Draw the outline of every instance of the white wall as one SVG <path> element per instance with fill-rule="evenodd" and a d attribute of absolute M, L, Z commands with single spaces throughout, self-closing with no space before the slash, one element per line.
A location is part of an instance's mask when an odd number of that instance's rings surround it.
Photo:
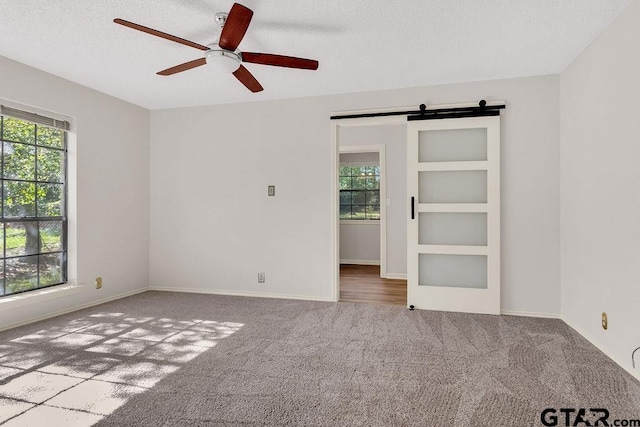
<path fill-rule="evenodd" d="M 562 109 L 561 188 L 562 262 L 562 314 L 564 319 L 625 367 L 631 371 L 631 352 L 640 345 L 640 197 L 640 64 L 638 53 L 640 47 L 640 2 L 633 3 L 562 75 L 561 93 Z M 600 325 L 602 311 L 609 315 L 609 329 L 605 332 Z M 640 358 L 636 353 L 636 366 L 640 366 Z M 636 368 L 635 375 L 640 375 L 640 368 Z"/>
<path fill-rule="evenodd" d="M 406 126 L 398 125 L 389 125 L 385 126 L 352 126 L 339 128 L 339 146 L 384 145 L 386 162 L 386 198 L 391 200 L 391 205 L 386 208 L 387 219 L 386 223 L 387 243 L 387 275 L 395 277 L 401 277 L 406 274 L 406 251 L 407 247 L 406 234 L 407 217 L 406 188 L 407 179 L 406 172 Z M 341 226 L 342 233 L 345 226 Z"/>
<path fill-rule="evenodd" d="M 81 291 L 65 297 L 14 308 L 4 302 L 0 306 L 0 328 L 48 315 L 146 287 L 148 282 L 149 151 L 149 114 L 146 110 L 0 56 L 0 100 L 11 102 L 72 117 L 74 129 L 70 137 L 69 155 L 70 173 L 70 281 L 86 285 Z M 97 291 L 93 285 L 96 276 L 103 276 L 105 286 Z"/>
<path fill-rule="evenodd" d="M 559 314 L 559 234 L 559 76 L 515 79 L 255 103 L 156 111 L 151 112 L 151 163 L 150 280 L 153 287 L 268 294 L 325 299 L 332 297 L 331 221 L 335 221 L 331 206 L 331 142 L 329 116 L 332 111 L 460 102 L 484 99 L 507 101 L 502 130 L 502 275 L 503 281 L 502 310 Z M 257 272 L 266 272 L 266 284 L 257 284 Z M 269 184 L 276 185 L 276 197 L 266 197 Z"/>
<path fill-rule="evenodd" d="M 372 221 L 358 223 L 352 222 L 340 222 L 340 262 L 346 264 L 353 264 L 376 265 L 380 265 L 380 222 L 376 221 Z"/>

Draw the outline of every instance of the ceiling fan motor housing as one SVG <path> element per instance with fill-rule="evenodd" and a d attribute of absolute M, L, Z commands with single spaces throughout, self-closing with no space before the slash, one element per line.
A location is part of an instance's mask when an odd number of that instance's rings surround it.
<path fill-rule="evenodd" d="M 220 48 L 217 44 L 209 45 L 209 50 L 205 52 L 205 57 L 207 64 L 221 72 L 234 72 L 240 67 L 242 60 L 241 54 Z"/>

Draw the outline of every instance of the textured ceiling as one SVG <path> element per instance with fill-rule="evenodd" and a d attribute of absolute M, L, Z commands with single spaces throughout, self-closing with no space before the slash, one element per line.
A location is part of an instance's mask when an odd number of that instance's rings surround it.
<path fill-rule="evenodd" d="M 330 94 L 559 73 L 629 4 L 631 0 L 349 0 L 245 0 L 241 3 L 254 10 L 254 18 L 239 50 L 274 53 L 318 59 L 320 63 L 319 71 L 294 70 L 251 64 L 245 64 L 266 89 L 253 95 L 230 74 L 218 74 L 213 67 L 205 66 L 169 77 L 156 76 L 156 71 L 203 56 L 202 52 L 114 24 L 112 20 L 118 17 L 204 44 L 214 42 L 219 32 L 213 18 L 217 11 L 229 11 L 234 1 L 212 0 L 0 0 L 0 55 L 4 56 L 150 109 L 205 105 Z"/>

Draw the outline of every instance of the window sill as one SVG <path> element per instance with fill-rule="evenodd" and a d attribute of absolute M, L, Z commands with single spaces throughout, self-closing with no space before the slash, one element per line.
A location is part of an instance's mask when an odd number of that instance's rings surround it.
<path fill-rule="evenodd" d="M 340 225 L 345 224 L 349 225 L 353 224 L 364 225 L 380 225 L 382 221 L 378 220 L 368 220 L 364 219 L 366 220 L 340 220 Z"/>
<path fill-rule="evenodd" d="M 54 299 L 68 296 L 81 291 L 83 287 L 82 285 L 63 284 L 35 291 L 26 292 L 11 296 L 8 296 L 0 298 L 0 311 L 10 310 L 19 307 Z"/>

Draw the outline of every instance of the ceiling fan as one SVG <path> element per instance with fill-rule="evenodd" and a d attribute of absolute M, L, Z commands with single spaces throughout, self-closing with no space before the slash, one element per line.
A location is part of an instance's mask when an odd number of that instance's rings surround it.
<path fill-rule="evenodd" d="M 114 19 L 115 23 L 181 44 L 204 51 L 204 57 L 171 67 L 156 73 L 162 76 L 168 76 L 207 64 L 214 64 L 219 68 L 230 72 L 245 86 L 254 93 L 262 91 L 263 87 L 255 78 L 242 64 L 243 62 L 299 69 L 317 70 L 319 61 L 302 58 L 264 53 L 242 52 L 237 49 L 249 26 L 253 15 L 253 11 L 238 3 L 234 3 L 229 13 L 222 12 L 215 14 L 215 20 L 222 29 L 219 40 L 206 46 L 144 26 L 118 18 Z"/>

